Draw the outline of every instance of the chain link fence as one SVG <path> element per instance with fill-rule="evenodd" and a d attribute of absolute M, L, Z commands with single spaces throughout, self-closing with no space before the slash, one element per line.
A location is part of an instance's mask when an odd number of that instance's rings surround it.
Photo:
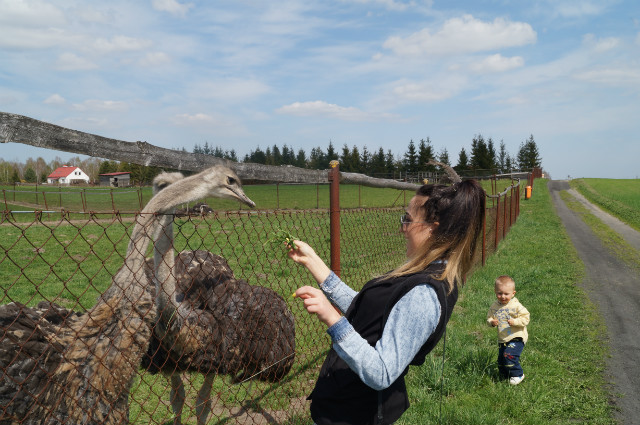
<path fill-rule="evenodd" d="M 148 334 L 149 343 L 139 342 L 146 352 L 126 356 L 129 341 L 121 335 L 102 335 L 108 340 L 95 343 L 109 352 L 119 352 L 133 369 L 125 403 L 106 408 L 104 423 L 118 422 L 108 418 L 123 417 L 136 424 L 171 424 L 182 399 L 181 423 L 246 424 L 311 424 L 307 399 L 331 341 L 323 328 L 291 294 L 300 286 L 313 283 L 306 270 L 288 259 L 277 235 L 282 230 L 308 242 L 329 265 L 331 255 L 330 210 L 313 208 L 300 210 L 216 211 L 212 213 L 171 217 L 176 263 L 172 271 L 178 298 L 188 310 L 179 312 L 195 331 L 166 341 L 158 337 L 162 332 Z M 86 419 L 90 412 L 74 412 L 45 421 L 41 418 L 13 416 L 12 409 L 26 393 L 47 415 L 67 401 L 89 396 L 58 387 L 58 398 L 44 403 L 36 391 L 47 387 L 47 380 L 55 380 L 56 370 L 38 366 L 46 361 L 35 347 L 36 330 L 54 323 L 60 330 L 69 325 L 81 340 L 83 332 L 75 327 L 94 307 L 114 293 L 114 286 L 138 286 L 141 299 L 155 300 L 156 290 L 150 279 L 123 283 L 114 278 L 125 262 L 131 232 L 140 215 L 135 212 L 85 212 L 87 207 L 46 213 L 5 211 L 0 220 L 0 277 L 3 289 L 0 299 L 0 424 L 79 423 L 76 419 L 86 413 L 84 423 L 102 423 Z M 405 245 L 399 222 L 406 196 L 395 195 L 391 207 L 341 209 L 340 214 L 340 276 L 357 291 L 368 280 L 397 266 L 405 259 Z M 477 260 L 479 267 L 515 221 L 519 212 L 519 181 L 501 193 L 488 196 L 487 217 Z M 72 347 L 58 347 L 59 367 L 70 369 L 92 362 L 97 348 L 73 354 Z M 109 311 L 119 326 L 128 319 L 118 315 L 132 306 L 122 299 Z M 105 367 L 107 373 L 123 377 L 126 367 Z M 154 327 L 161 312 L 151 309 L 151 317 L 142 317 Z M 152 278 L 155 269 L 152 260 L 146 261 L 145 274 Z M 18 373 L 18 369 L 28 362 L 31 371 Z M 142 330 L 128 339 L 146 336 Z M 18 323 L 22 338 L 16 337 Z M 153 257 L 151 249 L 143 255 Z"/>

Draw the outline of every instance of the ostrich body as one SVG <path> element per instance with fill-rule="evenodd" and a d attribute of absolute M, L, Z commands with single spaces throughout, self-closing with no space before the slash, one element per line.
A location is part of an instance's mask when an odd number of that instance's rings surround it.
<path fill-rule="evenodd" d="M 180 204 L 209 196 L 236 199 L 253 207 L 253 202 L 244 194 L 237 176 L 228 168 L 218 166 L 181 180 L 150 200 L 142 212 L 132 232 L 124 264 L 113 277 L 111 286 L 100 296 L 95 306 L 83 314 L 56 314 L 55 305 L 48 308 L 29 308 L 17 303 L 0 306 L 0 423 L 28 425 L 37 424 L 119 424 L 128 422 L 128 396 L 132 380 L 147 349 L 156 317 L 153 298 L 147 289 L 149 283 L 144 271 L 145 254 L 151 241 L 157 239 L 163 217 L 152 213 L 165 213 Z M 164 292 L 159 286 L 157 292 Z"/>
<path fill-rule="evenodd" d="M 170 216 L 166 216 L 162 224 L 163 229 L 152 260 L 147 260 L 147 272 L 152 279 L 163 282 L 155 286 L 164 288 L 163 293 L 156 294 L 159 321 L 152 336 L 148 353 L 141 364 L 151 373 L 163 372 L 169 376 L 171 383 L 171 398 L 175 424 L 180 424 L 185 398 L 184 384 L 180 375 L 181 370 L 205 374 L 205 380 L 198 393 L 196 408 L 198 424 L 205 424 L 211 409 L 210 394 L 215 375 L 231 375 L 236 383 L 249 378 L 273 382 L 282 379 L 289 371 L 294 361 L 295 345 L 295 327 L 293 315 L 284 300 L 273 290 L 259 286 L 251 286 L 246 281 L 236 278 L 224 258 L 204 250 L 184 251 L 174 257 L 173 244 L 173 225 Z M 170 183 L 171 176 L 159 177 L 154 183 L 154 190 L 158 191 Z M 175 292 L 168 292 L 173 287 Z"/>

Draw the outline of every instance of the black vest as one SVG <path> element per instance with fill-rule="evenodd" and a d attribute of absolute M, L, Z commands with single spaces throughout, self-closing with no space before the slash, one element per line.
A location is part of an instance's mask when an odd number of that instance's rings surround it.
<path fill-rule="evenodd" d="M 399 378 L 386 389 L 377 391 L 366 385 L 361 380 L 337 354 L 332 347 L 321 369 L 317 383 L 309 398 L 311 402 L 311 415 L 317 425 L 382 425 L 394 423 L 409 406 L 404 377 L 408 371 L 408 366 Z M 435 289 L 441 306 L 441 315 L 437 327 L 410 363 L 412 365 L 420 365 L 424 363 L 426 355 L 433 349 L 441 338 L 456 301 L 458 293 L 456 288 L 448 295 L 446 284 L 432 276 L 441 274 L 444 266 L 440 264 L 433 264 L 421 273 L 390 279 L 375 279 L 366 283 L 353 300 L 345 315 L 354 328 L 371 346 L 375 345 L 382 335 L 383 329 L 392 308 L 403 296 L 417 285 L 427 283 Z"/>

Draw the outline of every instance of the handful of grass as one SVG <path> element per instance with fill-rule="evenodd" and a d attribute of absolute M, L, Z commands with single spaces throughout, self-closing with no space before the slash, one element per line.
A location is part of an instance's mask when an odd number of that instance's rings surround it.
<path fill-rule="evenodd" d="M 264 245 L 268 243 L 275 244 L 280 244 L 284 243 L 288 248 L 295 249 L 297 248 L 294 242 L 297 238 L 287 231 L 279 228 L 278 229 L 269 240 L 266 241 Z"/>

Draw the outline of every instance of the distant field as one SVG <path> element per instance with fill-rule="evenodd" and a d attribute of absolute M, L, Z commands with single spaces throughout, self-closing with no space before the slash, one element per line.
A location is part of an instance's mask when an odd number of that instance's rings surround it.
<path fill-rule="evenodd" d="M 582 179 L 575 179 L 570 182 L 571 186 L 577 190 L 591 201 L 637 230 L 640 230 L 640 179 L 599 179 L 586 178 Z"/>
<path fill-rule="evenodd" d="M 0 210 L 21 211 L 38 209 L 43 210 L 56 210 L 64 207 L 67 211 L 103 212 L 112 211 L 131 212 L 141 210 L 152 196 L 151 187 L 110 188 L 98 187 L 65 187 L 42 185 L 26 185 L 19 186 L 0 186 Z M 245 185 L 245 192 L 256 204 L 258 209 L 297 209 L 301 210 L 329 208 L 329 184 L 300 185 L 290 184 Z M 340 185 L 340 208 L 381 207 L 404 207 L 413 195 L 413 191 L 402 191 L 394 189 L 375 188 L 356 185 Z M 213 209 L 223 211 L 246 209 L 237 202 L 212 198 L 204 201 Z M 511 180 L 499 180 L 493 184 L 490 180 L 485 180 L 480 183 L 489 194 L 502 191 L 511 184 Z"/>

